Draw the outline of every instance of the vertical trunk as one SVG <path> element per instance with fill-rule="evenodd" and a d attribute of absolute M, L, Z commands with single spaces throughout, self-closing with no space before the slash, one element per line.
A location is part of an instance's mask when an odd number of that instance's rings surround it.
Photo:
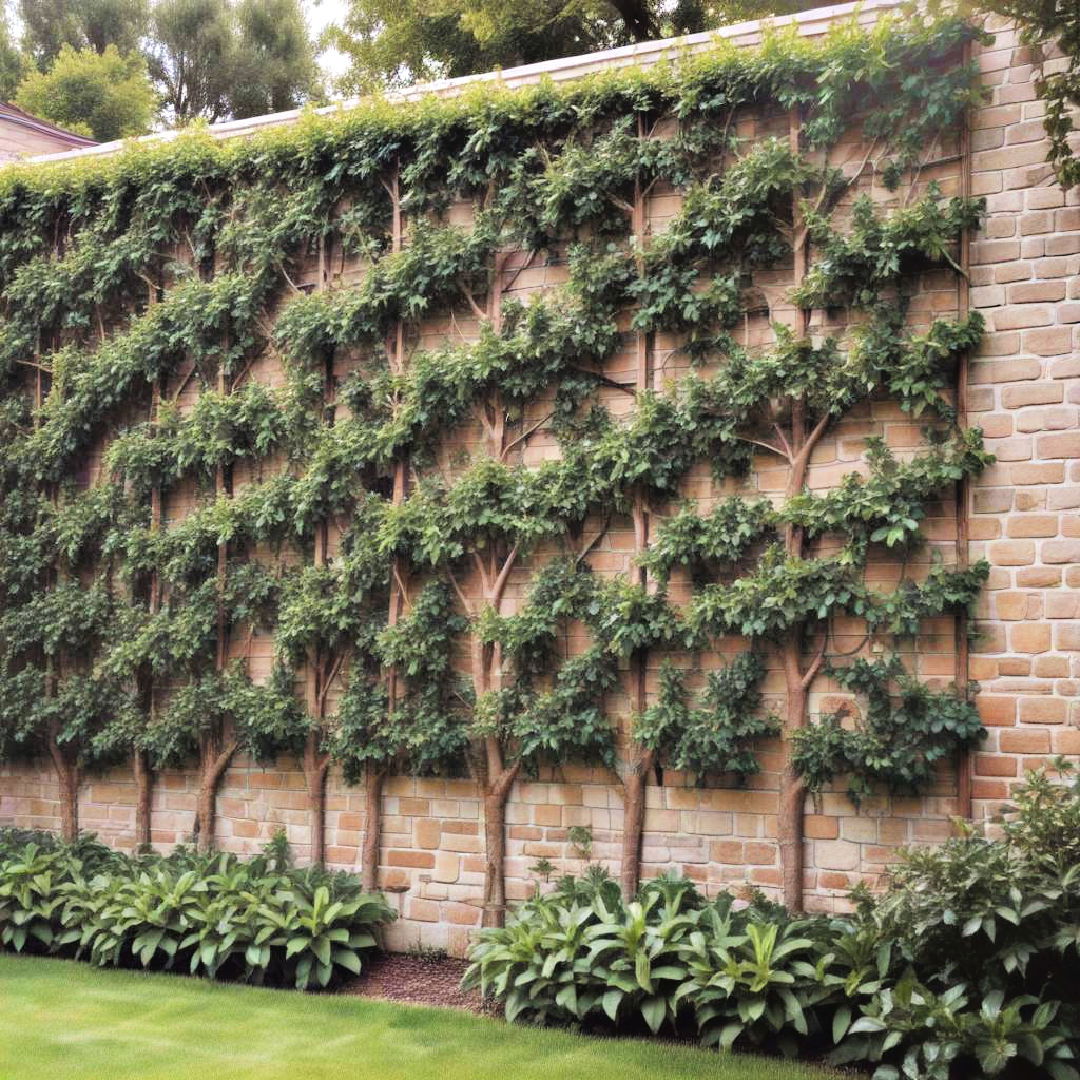
<path fill-rule="evenodd" d="M 303 764 L 309 797 L 311 862 L 318 866 L 324 865 L 326 844 L 325 827 L 326 781 L 330 761 L 329 754 L 321 751 L 320 746 L 326 727 L 326 701 L 330 683 L 334 677 L 329 656 L 324 656 L 316 643 L 309 651 L 306 686 L 307 706 L 311 726 L 306 739 Z M 328 427 L 334 427 L 336 412 L 336 381 L 333 350 L 329 349 L 324 357 L 323 416 Z M 330 521 L 324 520 L 319 523 L 314 536 L 313 565 L 318 568 L 324 567 L 329 559 Z M 330 238 L 325 236 L 320 245 L 320 268 L 318 288 L 323 290 L 329 283 Z"/>
<path fill-rule="evenodd" d="M 486 927 L 498 927 L 504 924 L 506 901 L 504 864 L 505 858 L 506 794 L 497 789 L 484 792 L 485 875 L 482 925 Z"/>
<path fill-rule="evenodd" d="M 484 876 L 482 926 L 496 927 L 503 926 L 506 906 L 505 883 L 505 806 L 517 769 L 506 769 L 502 748 L 498 736 L 490 735 L 484 739 L 485 766 L 482 788 L 484 813 Z M 496 658 L 494 646 L 475 640 L 474 645 L 474 682 L 478 699 L 492 688 L 492 676 Z"/>
<path fill-rule="evenodd" d="M 318 731 L 311 731 L 307 737 L 303 758 L 303 768 L 309 800 L 310 844 L 310 857 L 312 865 L 321 866 L 325 864 L 325 827 L 326 781 L 329 763 L 328 756 L 319 752 L 318 745 Z"/>
<path fill-rule="evenodd" d="M 505 876 L 506 820 L 506 803 L 518 771 L 518 765 L 506 766 L 498 736 L 487 736 L 484 740 L 485 766 L 482 786 L 484 813 L 484 877 L 482 926 L 496 927 L 503 926 L 506 906 Z M 497 652 L 492 646 L 474 642 L 474 681 L 478 698 L 492 688 L 492 675 L 497 662 Z M 498 611 L 497 598 L 493 607 Z"/>
<path fill-rule="evenodd" d="M 504 925 L 506 904 L 505 865 L 506 837 L 506 804 L 521 763 L 506 764 L 502 746 L 497 735 L 484 738 L 485 761 L 483 787 L 485 872 L 484 877 L 482 926 L 496 927 Z M 500 560 L 493 549 L 489 551 L 486 563 L 480 562 L 480 574 L 484 590 L 484 599 L 496 615 L 500 614 L 502 601 L 508 577 L 517 557 L 516 546 Z M 473 651 L 473 680 L 478 698 L 500 687 L 502 675 L 502 657 L 500 647 L 475 640 Z M 496 390 L 481 411 L 487 456 L 494 461 L 502 460 L 506 444 L 506 413 L 501 394 Z M 503 296 L 503 276 L 508 254 L 496 252 L 488 298 L 487 316 L 493 331 L 500 334 Z"/>
<path fill-rule="evenodd" d="M 783 761 L 778 798 L 777 839 L 782 869 L 783 903 L 792 913 L 803 909 L 805 785 L 792 767 L 792 735 L 806 725 L 809 686 L 813 674 L 803 672 L 802 655 L 806 626 L 800 623 L 789 628 L 780 650 L 786 685 L 786 717 L 783 730 Z M 792 431 L 792 447 L 796 451 L 789 478 L 787 498 L 801 493 L 805 480 L 810 447 L 805 438 L 805 408 L 801 400 L 793 404 Z M 788 525 L 785 536 L 785 548 L 789 557 L 801 557 L 804 549 L 804 535 L 801 529 Z"/>
<path fill-rule="evenodd" d="M 362 888 L 369 893 L 379 889 L 379 871 L 381 855 L 382 811 L 382 793 L 386 772 L 382 769 L 369 765 L 366 770 L 365 779 L 365 830 L 361 855 L 361 878 Z"/>
<path fill-rule="evenodd" d="M 57 775 L 60 816 L 60 829 L 61 837 L 65 842 L 72 843 L 77 839 L 79 831 L 78 816 L 78 804 L 79 770 L 69 753 L 57 740 L 55 734 L 51 734 L 49 740 L 49 752 Z"/>
<path fill-rule="evenodd" d="M 236 748 L 234 743 L 224 749 L 219 748 L 224 735 L 219 720 L 213 725 L 217 729 L 204 734 L 200 740 L 200 782 L 197 803 L 195 831 L 198 851 L 206 853 L 215 847 L 216 799 L 218 784 Z M 219 673 L 224 672 L 228 663 L 228 630 L 225 594 L 227 583 L 228 545 L 223 542 L 218 544 L 216 571 L 217 605 L 216 616 L 216 644 L 215 667 Z M 215 494 L 218 498 L 231 496 L 230 470 L 220 463 L 215 472 Z M 223 396 L 230 391 L 228 378 L 223 368 L 218 370 L 217 391 Z"/>
<path fill-rule="evenodd" d="M 781 776 L 777 825 L 777 835 L 782 869 L 783 903 L 792 912 L 802 911 L 803 905 L 805 852 L 804 847 L 804 819 L 805 785 L 792 766 L 790 737 L 793 732 L 805 726 L 807 707 L 807 686 L 801 667 L 801 643 L 802 631 L 801 627 L 789 632 L 789 636 L 783 647 L 783 659 L 786 683 L 787 705 L 787 719 L 784 732 L 785 750 L 783 771 Z"/>
<path fill-rule="evenodd" d="M 500 927 L 504 924 L 506 907 L 505 863 L 506 841 L 506 805 L 520 766 L 516 763 L 508 767 L 501 767 L 496 770 L 489 769 L 488 780 L 484 787 L 484 798 L 485 873 L 482 922 L 484 927 Z M 488 750 L 490 762 L 492 749 L 489 744 Z"/>
<path fill-rule="evenodd" d="M 136 798 L 134 836 L 134 845 L 136 852 L 147 851 L 151 845 L 151 826 L 153 775 L 146 751 L 136 749 L 133 755 L 133 772 L 136 789 Z"/>
<path fill-rule="evenodd" d="M 216 813 L 216 786 L 205 767 L 200 769 L 200 782 L 197 801 L 195 831 L 196 835 L 196 847 L 199 852 L 206 853 L 213 850 Z"/>
<path fill-rule="evenodd" d="M 364 833 L 361 855 L 361 882 L 365 891 L 376 892 L 379 887 L 382 829 L 382 795 L 387 767 L 369 762 L 365 768 L 365 800 Z M 390 565 L 388 625 L 394 627 L 405 614 L 408 597 L 407 573 L 408 567 L 405 560 L 395 554 Z M 390 182 L 387 186 L 392 208 L 391 251 L 395 253 L 402 251 L 404 243 L 404 228 L 400 189 L 400 164 L 396 163 Z M 404 373 L 406 367 L 404 322 L 399 319 L 387 336 L 386 349 L 390 371 L 396 375 Z M 407 498 L 409 473 L 408 460 L 402 456 L 393 462 L 391 504 L 399 508 Z M 395 665 L 386 670 L 387 715 L 392 717 L 402 696 L 401 680 Z"/>
<path fill-rule="evenodd" d="M 640 882 L 640 862 L 645 816 L 645 800 L 649 774 L 655 763 L 655 754 L 651 750 L 643 753 L 636 764 L 623 779 L 623 825 L 621 843 L 620 885 L 623 898 L 630 901 L 636 893 Z"/>
<path fill-rule="evenodd" d="M 237 748 L 235 741 L 229 743 L 219 750 L 214 742 L 205 741 L 201 750 L 195 830 L 197 850 L 204 853 L 212 851 L 215 845 L 216 803 L 217 791 L 221 780 Z"/>
<path fill-rule="evenodd" d="M 506 803 L 520 767 L 520 762 L 507 766 L 499 736 L 489 735 L 484 740 L 485 758 L 483 784 L 485 868 L 484 875 L 482 926 L 499 927 L 504 924 L 506 904 L 505 868 L 506 832 Z M 501 659 L 497 646 L 476 642 L 474 650 L 474 683 L 479 697 L 495 688 L 500 675 Z M 489 593 L 489 601 L 498 614 L 501 600 L 501 588 Z M 503 564 L 499 577 L 504 581 L 513 559 Z"/>
<path fill-rule="evenodd" d="M 630 901 L 636 893 L 640 882 L 640 862 L 645 813 L 645 796 L 649 775 L 656 761 L 655 751 L 640 748 L 630 731 L 627 735 L 632 760 L 625 765 L 622 780 L 623 814 L 620 872 L 620 887 L 625 900 Z M 639 277 L 645 273 L 645 249 L 648 225 L 646 194 L 636 179 L 631 217 L 631 227 L 635 250 L 635 261 Z M 631 659 L 631 693 L 634 715 L 642 715 L 648 704 L 648 652 L 640 649 Z M 650 334 L 638 329 L 635 333 L 635 391 L 651 389 L 654 377 Z M 648 506 L 642 492 L 634 494 L 632 514 L 634 533 L 634 556 L 639 559 L 649 546 L 650 517 Z M 643 566 L 636 569 L 637 584 L 644 588 L 649 586 L 648 574 Z M 645 117 L 638 115 L 638 139 L 645 138 Z"/>
<path fill-rule="evenodd" d="M 802 668 L 802 650 L 805 627 L 800 624 L 789 629 L 781 650 L 786 684 L 787 709 L 783 735 L 783 760 L 778 797 L 777 840 L 781 862 L 783 902 L 793 912 L 803 910 L 805 786 L 792 767 L 792 734 L 806 725 L 809 683 L 812 676 L 805 675 Z M 790 439 L 791 457 L 786 499 L 800 495 L 805 485 L 810 454 L 822 429 L 816 428 L 811 438 L 807 438 L 807 409 L 804 397 L 791 400 Z M 798 191 L 792 197 L 793 286 L 798 287 L 805 279 L 809 256 Z M 784 536 L 786 554 L 791 558 L 804 555 L 805 537 L 802 529 L 788 524 Z M 789 141 L 794 154 L 800 153 L 800 110 L 795 106 L 789 116 Z M 797 307 L 794 314 L 795 332 L 801 338 L 807 335 L 809 328 L 809 311 Z"/>

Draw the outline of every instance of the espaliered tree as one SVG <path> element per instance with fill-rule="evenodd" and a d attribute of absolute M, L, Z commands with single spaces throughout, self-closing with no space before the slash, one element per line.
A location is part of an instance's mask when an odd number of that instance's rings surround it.
<path fill-rule="evenodd" d="M 381 846 L 382 794 L 389 760 L 372 755 L 365 760 L 365 784 L 366 802 L 364 848 L 361 863 L 365 887 L 373 888 L 377 885 Z M 408 602 L 407 561 L 396 554 L 391 559 L 389 573 L 389 597 L 387 607 L 387 625 L 394 628 L 405 612 Z M 400 160 L 395 160 L 389 180 L 384 182 L 391 204 L 391 224 L 390 251 L 395 254 L 402 251 L 405 241 L 405 227 L 402 203 Z M 386 352 L 389 370 L 392 376 L 403 377 L 406 370 L 405 322 L 399 318 L 392 325 L 386 338 Z M 408 492 L 409 482 L 409 465 L 406 454 L 400 452 L 394 460 L 392 471 L 391 504 L 397 509 L 401 506 Z M 388 719 L 393 716 L 403 696 L 404 676 L 392 662 L 386 670 L 386 706 Z M 392 408 L 400 406 L 400 397 L 394 396 Z"/>
<path fill-rule="evenodd" d="M 451 586 L 467 619 L 471 719 L 466 719 L 483 793 L 485 850 L 484 924 L 497 925 L 505 909 L 505 807 L 513 784 L 529 757 L 524 743 L 505 722 L 504 661 L 502 640 L 487 629 L 492 620 L 499 623 L 510 577 L 516 565 L 542 540 L 558 538 L 566 527 L 567 514 L 580 514 L 580 501 L 563 508 L 542 494 L 535 474 L 526 466 L 507 462 L 513 452 L 522 450 L 541 424 L 526 425 L 516 432 L 509 423 L 550 375 L 544 365 L 568 363 L 572 355 L 551 347 L 553 341 L 565 346 L 569 323 L 554 321 L 549 305 L 535 305 L 504 323 L 503 297 L 505 285 L 528 264 L 507 268 L 507 257 L 496 248 L 489 270 L 486 305 L 482 308 L 468 289 L 465 294 L 480 323 L 480 340 L 415 369 L 421 386 L 439 371 L 457 368 L 479 375 L 487 390 L 475 406 L 480 437 L 469 466 L 458 476 L 431 475 L 408 499 L 394 505 L 388 516 L 387 553 L 396 559 L 404 552 L 412 553 L 414 563 L 436 569 Z M 601 350 L 605 335 L 584 327 L 575 361 L 582 362 Z"/>
<path fill-rule="evenodd" d="M 192 135 L 89 164 L 7 169 L 0 179 L 0 371 L 3 377 L 4 702 L 46 701 L 47 649 L 64 651 L 63 673 L 93 679 L 99 711 L 61 710 L 91 747 L 155 765 L 200 760 L 199 843 L 212 844 L 215 791 L 235 750 L 301 753 L 308 781 L 313 858 L 324 855 L 325 779 L 332 760 L 367 787 L 364 883 L 377 885 L 382 778 L 396 770 L 452 775 L 469 768 L 483 786 L 486 923 L 504 910 L 505 801 L 519 775 L 571 759 L 613 763 L 614 727 L 622 727 L 623 888 L 637 886 L 646 786 L 658 766 L 708 777 L 752 774 L 757 743 L 776 727 L 760 696 L 766 670 L 785 671 L 782 840 L 787 901 L 799 907 L 801 794 L 871 762 L 874 787 L 919 788 L 943 753 L 974 738 L 975 720 L 962 695 L 921 688 L 894 663 L 844 662 L 828 634 L 834 615 L 865 617 L 869 633 L 903 636 L 973 597 L 980 572 L 933 571 L 887 594 L 866 578 L 872 563 L 913 548 L 924 503 L 985 462 L 976 436 L 956 431 L 945 395 L 952 363 L 979 338 L 973 319 L 908 328 L 902 303 L 922 267 L 950 266 L 952 242 L 977 220 L 977 205 L 913 188 L 939 134 L 956 127 L 972 94 L 972 70 L 955 59 L 976 31 L 959 19 L 910 18 L 840 26 L 817 42 L 772 35 L 761 50 L 719 48 L 663 68 L 401 106 L 379 102 L 234 141 Z M 836 423 L 873 394 L 892 397 L 935 430 L 922 454 L 900 458 L 871 442 L 864 474 L 815 491 L 812 456 Z M 92 501 L 64 490 L 82 461 L 101 459 L 83 553 L 65 557 L 45 525 Z M 101 619 L 39 641 L 26 627 L 77 579 L 84 597 L 103 597 Z M 824 671 L 869 701 L 863 726 L 808 722 L 814 679 Z M 836 214 L 871 174 L 910 189 L 900 211 L 861 201 L 845 220 Z M 845 179 L 829 166 L 829 149 L 854 129 L 868 146 L 866 169 Z M 242 663 L 258 631 L 275 635 L 277 662 L 266 685 L 255 685 Z M 766 505 L 752 488 L 764 454 L 788 475 L 785 492 Z M 757 111 L 792 118 L 793 138 L 749 135 Z M 26 711 L 5 710 L 0 751 L 25 744 Z M 564 262 L 569 280 L 522 300 L 515 289 Z M 617 574 L 599 554 L 632 533 L 631 569 Z M 655 230 L 649 205 L 662 193 L 673 198 Z M 832 338 L 808 330 L 825 314 L 838 327 Z"/>
<path fill-rule="evenodd" d="M 773 141 L 765 141 L 740 158 L 722 140 L 710 149 L 721 157 L 713 173 L 687 187 L 683 208 L 656 243 L 649 246 L 647 197 L 652 186 L 635 181 L 632 203 L 627 203 L 635 272 L 628 288 L 638 307 L 633 318 L 635 381 L 639 411 L 655 411 L 656 376 L 652 343 L 657 332 L 681 336 L 688 356 L 698 363 L 713 349 L 725 347 L 741 312 L 740 291 L 755 267 L 769 265 L 784 246 L 784 204 L 808 169 L 795 154 Z M 650 590 L 650 551 L 655 500 L 668 501 L 695 454 L 707 449 L 715 478 L 742 471 L 747 459 L 741 448 L 717 438 L 725 434 L 691 405 L 676 422 L 684 429 L 674 437 L 667 431 L 660 461 L 648 453 L 638 458 L 630 492 L 637 582 L 642 589 Z M 647 783 L 663 755 L 662 739 L 639 740 L 630 730 L 621 775 L 624 809 L 620 883 L 629 898 L 637 891 Z M 644 644 L 631 658 L 633 714 L 641 716 L 650 709 L 648 648 Z M 686 446 L 686 428 L 695 433 L 697 445 Z M 642 428 L 646 441 L 652 433 L 647 422 Z M 673 677 L 667 678 L 665 688 L 673 690 Z"/>
<path fill-rule="evenodd" d="M 59 573 L 50 587 L 40 590 L 40 580 L 21 584 L 15 579 L 29 567 L 8 567 L 6 590 L 9 600 L 0 623 L 0 639 L 3 643 L 2 668 L 6 691 L 4 700 L 5 740 L 8 753 L 30 755 L 43 752 L 51 762 L 58 784 L 61 835 L 71 841 L 78 833 L 78 792 L 82 772 L 100 760 L 98 735 L 113 717 L 129 714 L 134 706 L 129 691 L 121 681 L 95 671 L 95 662 L 107 645 L 118 603 L 103 580 L 86 589 L 76 576 L 90 554 L 84 542 L 93 529 L 83 527 L 101 506 L 93 494 L 80 496 L 72 491 L 67 502 L 40 499 L 37 506 L 9 507 L 8 511 L 22 517 L 26 541 L 39 540 L 54 552 Z"/>
<path fill-rule="evenodd" d="M 387 585 L 386 564 L 370 541 L 383 507 L 378 496 L 367 496 L 363 502 L 348 502 L 349 527 L 342 535 L 338 552 L 326 560 L 316 548 L 314 563 L 284 577 L 274 625 L 277 649 L 288 667 L 305 662 L 309 667 L 305 685 L 305 730 L 301 733 L 303 764 L 311 806 L 311 858 L 316 865 L 325 861 L 325 791 L 327 771 L 335 756 L 348 762 L 357 760 L 342 732 L 362 730 L 361 721 L 370 712 L 373 690 L 369 685 L 372 659 L 378 657 L 374 639 L 384 623 Z M 332 711 L 329 696 L 332 689 L 348 673 L 348 681 L 338 712 Z M 372 865 L 366 854 L 361 864 L 365 878 L 371 877 Z M 326 543 L 324 526 L 316 535 L 316 545 Z M 379 762 L 377 755 L 369 754 L 371 762 Z"/>
<path fill-rule="evenodd" d="M 899 550 L 918 542 L 924 502 L 989 462 L 975 433 L 945 431 L 923 457 L 901 464 L 880 444 L 872 444 L 870 479 L 853 474 L 839 487 L 820 497 L 808 491 L 813 452 L 835 423 L 854 406 L 883 391 L 896 395 L 902 408 L 917 413 L 932 407 L 948 421 L 954 413 L 943 397 L 956 356 L 976 344 L 982 332 L 978 317 L 935 321 L 924 335 L 907 332 L 897 314 L 897 290 L 911 261 L 941 259 L 963 229 L 976 223 L 979 206 L 956 199 L 944 203 L 930 197 L 907 209 L 880 216 L 866 199 L 856 202 L 853 231 L 840 235 L 818 218 L 812 225 L 826 256 L 804 274 L 792 296 L 801 313 L 794 330 L 777 325 L 774 348 L 732 356 L 708 389 L 714 408 L 731 422 L 732 435 L 781 460 L 788 473 L 782 501 L 775 511 L 780 535 L 751 573 L 702 589 L 691 607 L 692 628 L 772 641 L 786 683 L 785 762 L 781 780 L 778 829 L 786 904 L 801 909 L 803 881 L 803 808 L 805 785 L 791 747 L 808 722 L 809 694 L 829 655 L 831 618 L 842 613 L 865 619 L 868 633 L 912 633 L 922 618 L 965 609 L 976 596 L 987 569 L 983 563 L 954 573 L 937 566 L 922 584 L 906 582 L 892 595 L 877 595 L 863 580 L 870 543 Z M 846 350 L 832 337 L 816 344 L 806 334 L 808 307 L 845 305 L 865 310 L 870 319 L 849 333 Z M 953 732 L 961 745 L 974 738 L 981 729 L 971 708 Z M 836 555 L 812 547 L 830 536 L 845 541 Z M 693 557 L 693 537 L 683 551 Z"/>

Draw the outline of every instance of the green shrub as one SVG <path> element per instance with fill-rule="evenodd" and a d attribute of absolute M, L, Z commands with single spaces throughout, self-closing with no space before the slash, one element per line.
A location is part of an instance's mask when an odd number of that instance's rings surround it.
<path fill-rule="evenodd" d="M 793 1036 L 822 1028 L 810 1011 L 836 994 L 821 961 L 835 924 L 826 918 L 791 920 L 783 909 L 759 896 L 740 909 L 728 893 L 709 904 L 688 880 L 665 876 L 644 884 L 633 902 L 623 903 L 615 882 L 596 866 L 584 878 L 563 878 L 554 892 L 523 903 L 505 928 L 483 931 L 472 949 L 464 982 L 504 1001 L 508 1019 L 637 1030 L 696 1031 L 706 1043 L 729 1047 L 738 1040 L 761 1045 L 773 1039 L 794 1043 Z"/>
<path fill-rule="evenodd" d="M 633 902 L 624 904 L 615 883 L 599 865 L 520 906 L 505 928 L 482 931 L 472 947 L 465 983 L 505 1002 L 507 1019 L 698 1036 L 704 1043 L 726 1049 L 735 1044 L 874 1067 L 875 1080 L 957 1080 L 975 1075 L 1080 1080 L 1074 1062 L 1080 1043 L 1080 983 L 1075 976 L 1080 929 L 1080 785 L 1067 762 L 1057 761 L 1052 769 L 1029 774 L 1000 821 L 1000 839 L 989 839 L 969 827 L 939 848 L 907 851 L 880 897 L 857 889 L 855 914 L 847 920 L 814 915 L 797 919 L 759 894 L 742 907 L 727 893 L 707 902 L 689 881 L 666 877 L 644 884 Z"/>
<path fill-rule="evenodd" d="M 883 939 L 895 941 L 904 959 L 931 988 L 946 988 L 959 983 L 982 995 L 1000 991 L 1010 995 L 1032 995 L 1080 1006 L 1080 984 L 1073 973 L 1080 933 L 1080 785 L 1069 762 L 1057 761 L 1052 769 L 1030 773 L 1003 815 L 1000 840 L 992 840 L 969 828 L 939 847 L 907 851 L 892 876 L 892 886 L 881 898 L 866 904 L 866 917 L 873 921 Z"/>
<path fill-rule="evenodd" d="M 89 838 L 67 846 L 40 835 L 11 832 L 0 833 L 0 945 L 20 951 L 37 951 L 87 960 L 101 966 L 133 966 L 176 969 L 213 978 L 235 978 L 262 984 L 325 987 L 342 971 L 359 973 L 363 952 L 377 946 L 376 928 L 395 917 L 380 896 L 364 894 L 354 876 L 311 868 L 287 869 L 288 857 L 277 841 L 266 854 L 246 861 L 229 854 L 199 855 L 183 847 L 169 857 L 122 855 Z"/>
<path fill-rule="evenodd" d="M 883 987 L 850 1028 L 848 1036 L 830 1057 L 832 1064 L 875 1063 L 874 1080 L 948 1080 L 952 1077 L 1015 1075 L 1048 1075 L 1058 1080 L 1075 1080 L 1077 1073 L 1071 1062 L 1075 1055 L 1067 1040 L 1067 1029 L 1055 1021 L 1060 1005 L 1026 996 L 1006 1001 L 1002 991 L 994 991 L 982 998 L 977 1009 L 969 1001 L 963 985 L 958 983 L 938 996 L 923 986 L 909 973 L 894 987 Z"/>

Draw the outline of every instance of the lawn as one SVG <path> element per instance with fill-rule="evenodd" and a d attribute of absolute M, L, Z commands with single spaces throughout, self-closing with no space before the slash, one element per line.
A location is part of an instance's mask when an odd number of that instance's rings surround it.
<path fill-rule="evenodd" d="M 826 1080 L 829 1073 L 763 1059 L 729 1056 L 657 1042 L 600 1040 L 510 1025 L 462 1013 L 341 997 L 220 985 L 174 976 L 100 970 L 81 963 L 0 955 L 0 1080 L 157 1080 L 195 1080 L 331 1080 L 580 1080 Z"/>

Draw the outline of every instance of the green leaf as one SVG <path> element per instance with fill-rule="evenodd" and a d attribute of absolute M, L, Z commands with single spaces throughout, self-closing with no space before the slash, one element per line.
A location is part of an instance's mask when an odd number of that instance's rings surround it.
<path fill-rule="evenodd" d="M 658 1032 L 667 1014 L 667 1007 L 665 999 L 658 997 L 647 997 L 642 1000 L 640 1008 L 642 1015 L 654 1035 Z"/>

